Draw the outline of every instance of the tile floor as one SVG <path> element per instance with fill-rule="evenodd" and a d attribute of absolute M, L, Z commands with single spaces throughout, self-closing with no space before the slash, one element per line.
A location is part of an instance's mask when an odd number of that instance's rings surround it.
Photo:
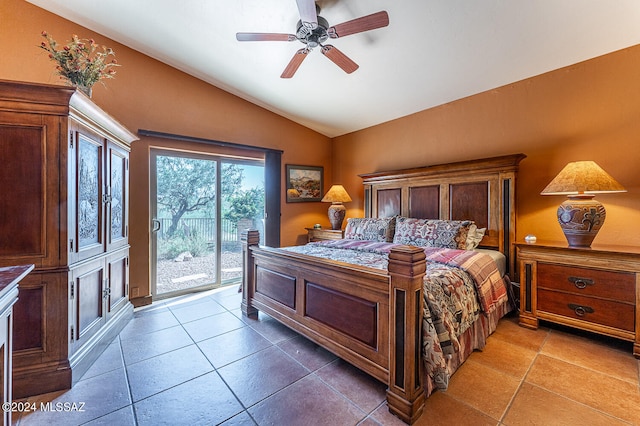
<path fill-rule="evenodd" d="M 243 318 L 239 310 L 240 296 L 234 287 L 162 301 L 137 310 L 132 321 L 72 390 L 31 397 L 29 403 L 53 402 L 52 407 L 82 408 L 82 411 L 38 411 L 13 415 L 14 425 L 244 425 L 403 425 L 386 409 L 385 386 L 262 314 L 258 320 Z M 447 392 L 436 392 L 427 400 L 426 412 L 419 421 L 419 425 L 640 425 L 639 362 L 632 357 L 630 344 L 546 327 L 533 331 L 519 327 L 515 315 L 502 320 L 483 351 L 474 353 L 454 376 Z"/>

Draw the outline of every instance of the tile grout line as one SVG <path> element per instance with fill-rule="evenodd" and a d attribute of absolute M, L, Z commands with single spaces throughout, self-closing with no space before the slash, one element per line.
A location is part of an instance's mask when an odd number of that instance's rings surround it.
<path fill-rule="evenodd" d="M 135 409 L 134 404 L 130 381 L 129 379 L 129 375 L 122 345 L 122 341 L 118 334 L 118 344 L 122 361 L 125 377 L 126 382 L 129 395 L 129 399 L 131 402 L 130 407 L 133 414 L 133 418 L 135 425 L 138 425 L 137 413 Z"/>
<path fill-rule="evenodd" d="M 219 423 L 223 423 L 230 420 L 244 412 L 256 425 L 257 423 L 253 417 L 249 412 L 248 409 L 233 390 L 211 361 L 203 351 L 202 349 L 184 327 L 182 321 L 176 317 L 179 323 L 192 340 L 197 348 L 214 370 L 215 373 L 220 379 L 225 386 L 234 397 L 242 408 L 241 411 Z M 205 296 L 210 299 L 223 308 L 228 313 L 237 318 L 227 307 L 223 305 L 213 298 L 212 295 Z M 269 348 L 267 347 L 239 359 L 244 359 L 251 355 L 256 354 Z M 211 339 L 231 332 L 238 329 L 230 330 L 217 336 L 212 336 Z M 246 325 L 244 326 L 252 329 L 248 323 L 246 323 L 239 318 L 238 319 Z M 271 341 L 267 339 L 272 346 L 276 346 Z M 263 335 L 254 330 L 256 332 L 262 336 Z M 174 315 L 173 311 L 169 308 Z M 202 341 L 208 340 L 207 338 Z M 232 362 L 239 361 L 236 360 Z M 225 365 L 232 364 L 231 363 Z"/>
<path fill-rule="evenodd" d="M 539 354 L 551 359 L 569 364 L 586 370 L 590 373 L 606 376 L 615 380 L 618 380 L 622 382 L 631 383 L 637 384 L 640 391 L 640 360 L 638 360 L 638 378 L 636 381 L 628 380 L 625 378 L 612 375 L 606 372 L 583 365 L 578 364 L 574 362 L 557 356 L 551 353 L 542 353 L 542 347 Z M 555 331 L 561 333 L 564 331 L 553 330 L 555 329 L 549 329 L 549 336 Z M 545 341 L 546 344 L 546 338 Z"/>
<path fill-rule="evenodd" d="M 537 359 L 542 349 L 549 338 L 550 330 L 548 330 L 546 335 L 544 339 L 537 350 L 536 349 L 535 355 L 532 359 L 527 369 L 524 374 L 520 380 L 519 384 L 506 407 L 499 421 L 500 424 L 503 424 L 506 417 L 512 407 L 515 400 L 522 389 L 523 384 L 526 382 L 526 379 Z"/>
<path fill-rule="evenodd" d="M 454 395 L 448 395 L 449 397 L 473 410 L 497 421 L 499 426 L 501 425 L 512 404 L 520 390 L 523 383 L 540 351 L 548 338 L 549 330 L 548 330 L 544 340 L 540 345 L 539 350 L 535 350 L 535 354 L 527 370 L 520 381 L 516 389 L 500 418 L 499 420 L 490 415 L 469 404 L 466 400 L 460 398 Z M 513 377 L 517 379 L 517 377 L 496 368 L 490 365 L 486 365 L 472 360 L 472 362 L 476 362 L 488 369 Z M 505 343 L 515 346 L 520 346 L 507 341 L 509 340 L 504 340 Z M 465 363 L 469 360 L 470 356 L 465 362 L 458 367 L 458 369 L 462 368 Z M 488 338 L 493 336 L 489 335 Z"/>
<path fill-rule="evenodd" d="M 137 413 L 135 409 L 135 403 L 145 400 L 168 390 L 184 384 L 190 381 L 214 372 L 221 380 L 237 401 L 243 410 L 223 421 L 227 421 L 245 411 L 253 421 L 253 417 L 249 414 L 244 405 L 222 377 L 215 366 L 212 363 L 188 331 L 184 326 L 183 322 L 178 318 L 172 308 L 164 301 L 164 305 L 176 320 L 182 329 L 187 335 L 191 339 L 192 343 L 205 358 L 214 371 L 207 372 L 180 383 L 174 385 L 141 399 L 138 401 L 133 401 L 133 397 L 131 391 L 127 374 L 127 383 L 129 388 L 130 398 L 132 402 L 131 406 L 134 414 L 134 420 L 136 421 L 136 425 L 138 424 L 137 417 Z M 220 306 L 228 313 L 228 309 L 224 306 L 218 303 L 215 299 L 211 299 Z M 192 345 L 188 345 L 180 348 L 176 348 L 171 351 L 165 353 L 165 354 L 173 351 L 187 347 Z M 150 359 L 164 354 L 159 354 L 146 359 Z M 124 360 L 124 355 L 122 352 L 123 362 Z M 127 365 L 125 361 L 125 372 Z M 234 330 L 232 330 L 225 332 L 227 333 Z M 208 295 L 204 297 L 210 298 Z M 164 329 L 171 328 L 172 327 L 168 327 Z M 137 362 L 142 362 L 142 360 Z"/>
<path fill-rule="evenodd" d="M 311 376 L 315 377 L 323 383 L 333 391 L 363 414 L 363 418 L 359 420 L 357 424 L 359 424 L 372 414 L 373 410 L 371 413 L 367 413 L 358 405 L 321 378 L 316 373 L 319 369 L 311 370 L 280 347 L 280 343 L 287 342 L 297 338 L 300 336 L 299 334 L 289 337 L 277 342 L 273 342 L 265 335 L 253 327 L 247 322 L 246 326 L 261 336 L 269 342 L 270 346 L 253 353 L 242 358 L 241 359 L 248 357 L 272 347 L 276 348 L 288 358 L 303 368 L 308 373 L 288 385 L 265 397 L 246 408 L 242 402 L 239 403 L 245 408 L 245 411 L 255 423 L 253 416 L 249 413 L 248 409 L 257 405 L 271 397 L 286 390 L 295 384 Z M 230 391 L 237 397 L 227 383 L 218 372 L 222 380 Z M 337 361 L 337 359 L 322 366 L 321 368 L 325 367 Z M 224 306 L 223 306 L 227 311 L 232 312 Z M 378 405 L 376 409 L 380 406 Z"/>
<path fill-rule="evenodd" d="M 328 387 L 335 392 L 340 395 L 343 399 L 351 404 L 364 414 L 364 418 L 360 419 L 358 423 L 362 422 L 367 418 L 380 407 L 380 405 L 385 403 L 386 399 L 376 406 L 372 411 L 368 412 L 364 411 L 360 406 L 350 399 L 345 395 L 328 382 L 324 380 L 318 375 L 316 373 L 319 369 L 311 373 Z M 331 364 L 340 362 L 340 358 L 338 358 L 322 367 L 323 368 Z"/>
<path fill-rule="evenodd" d="M 133 400 L 129 378 L 124 357 L 124 354 L 122 349 L 120 335 L 116 336 L 116 337 L 121 359 L 121 367 L 124 371 L 125 379 L 129 396 L 130 403 L 122 407 L 118 408 L 82 423 L 82 425 L 88 424 L 97 420 L 105 417 L 125 408 L 129 407 L 133 414 L 134 425 L 138 425 L 137 417 L 136 412 L 133 405 Z M 109 370 L 111 371 L 104 372 L 96 376 L 91 377 L 90 379 L 97 377 L 101 375 L 109 373 L 116 370 Z M 83 377 L 80 381 L 84 380 Z M 113 342 L 109 344 L 115 344 Z"/>
<path fill-rule="evenodd" d="M 587 370 L 592 373 L 598 374 L 602 374 L 611 378 L 625 382 L 626 381 L 597 370 L 582 366 L 554 356 L 547 353 L 543 353 L 545 344 L 547 343 L 554 331 L 553 329 L 548 329 L 547 334 L 535 356 L 534 360 L 524 377 L 522 383 L 524 383 L 535 362 L 539 356 L 543 356 L 561 362 Z M 632 424 L 623 419 L 602 410 L 596 407 L 591 406 L 580 401 L 534 383 L 528 383 L 530 385 L 561 398 L 572 402 L 586 408 L 597 412 L 603 415 L 627 424 Z"/>

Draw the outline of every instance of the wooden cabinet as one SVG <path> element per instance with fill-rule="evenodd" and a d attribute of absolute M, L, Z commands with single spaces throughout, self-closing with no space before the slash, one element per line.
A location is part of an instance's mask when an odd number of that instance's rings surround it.
<path fill-rule="evenodd" d="M 69 87 L 5 81 L 0 81 L 0 183 L 3 189 L 0 204 L 0 266 L 15 264 L 33 263 L 36 269 L 21 282 L 19 298 L 14 310 L 14 396 L 21 397 L 68 388 L 79 379 L 132 316 L 133 308 L 128 299 L 129 255 L 128 233 L 129 165 L 130 144 L 137 138 L 85 96 Z"/>
<path fill-rule="evenodd" d="M 306 228 L 308 235 L 308 242 L 343 239 L 344 237 L 344 230 L 339 230 L 310 228 Z"/>
<path fill-rule="evenodd" d="M 22 265 L 18 266 L 0 267 L 0 362 L 2 365 L 0 368 L 0 401 L 3 405 L 2 416 L 2 422 L 3 426 L 12 425 L 12 410 L 4 408 L 12 403 L 12 360 L 13 346 L 12 342 L 13 330 L 13 305 L 18 301 L 18 284 L 27 274 L 33 270 L 34 265 Z"/>
<path fill-rule="evenodd" d="M 521 290 L 520 305 L 520 325 L 531 328 L 537 328 L 539 320 L 545 320 L 634 342 L 633 354 L 640 358 L 640 313 L 636 310 L 640 300 L 640 249 L 629 247 L 595 246 L 588 248 L 571 248 L 562 243 L 539 243 L 534 245 L 524 244 L 517 244 L 517 254 L 520 266 Z"/>

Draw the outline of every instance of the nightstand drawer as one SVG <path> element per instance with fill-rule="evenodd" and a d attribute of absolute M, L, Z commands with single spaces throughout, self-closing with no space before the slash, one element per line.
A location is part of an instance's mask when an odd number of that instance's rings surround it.
<path fill-rule="evenodd" d="M 537 284 L 538 288 L 555 289 L 586 296 L 595 296 L 622 302 L 635 303 L 636 280 L 635 274 L 560 265 L 550 264 L 539 262 L 537 266 Z"/>
<path fill-rule="evenodd" d="M 344 230 L 337 230 L 317 228 L 305 228 L 308 233 L 308 242 L 322 241 L 327 240 L 336 240 L 344 238 Z"/>
<path fill-rule="evenodd" d="M 635 306 L 632 304 L 620 303 L 615 301 L 564 293 L 555 291 L 538 288 L 537 297 L 537 310 L 556 314 L 571 318 L 582 320 L 615 328 L 632 332 L 634 331 L 635 318 Z"/>

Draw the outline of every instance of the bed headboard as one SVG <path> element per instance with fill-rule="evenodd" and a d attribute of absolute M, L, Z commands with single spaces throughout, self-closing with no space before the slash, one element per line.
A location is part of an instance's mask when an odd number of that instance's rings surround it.
<path fill-rule="evenodd" d="M 479 228 L 488 228 L 479 247 L 495 249 L 504 253 L 507 258 L 507 272 L 515 272 L 515 252 L 516 206 L 515 197 L 516 179 L 519 163 L 527 155 L 521 154 L 429 166 L 419 168 L 362 174 L 364 189 L 366 217 L 388 217 L 396 215 L 426 219 L 473 220 Z"/>

